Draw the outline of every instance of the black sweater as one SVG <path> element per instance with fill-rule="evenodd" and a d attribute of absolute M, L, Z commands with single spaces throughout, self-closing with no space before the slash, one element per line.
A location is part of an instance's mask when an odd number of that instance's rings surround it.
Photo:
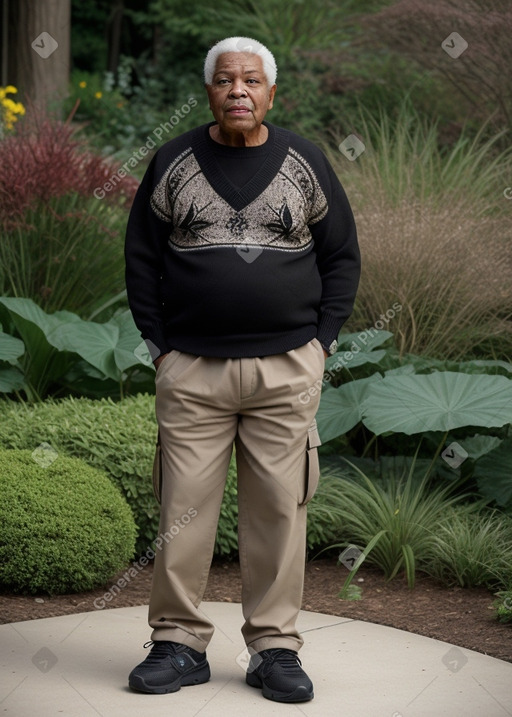
<path fill-rule="evenodd" d="M 237 148 L 214 143 L 208 133 L 211 122 L 171 140 L 157 151 L 137 192 L 128 222 L 125 251 L 128 301 L 136 324 L 149 347 L 153 358 L 174 348 L 195 355 L 237 358 L 283 353 L 303 345 L 316 336 L 325 348 L 333 341 L 352 310 L 360 272 L 360 261 L 353 215 L 345 193 L 324 154 L 315 145 L 293 133 L 265 122 L 270 136 L 260 147 Z M 234 177 L 245 172 L 241 187 L 232 182 Z M 247 178 L 250 167 L 257 171 Z"/>

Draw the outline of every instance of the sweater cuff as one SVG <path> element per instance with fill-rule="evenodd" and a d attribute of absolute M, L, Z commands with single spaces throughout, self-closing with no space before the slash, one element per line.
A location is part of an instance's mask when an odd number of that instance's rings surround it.
<path fill-rule="evenodd" d="M 338 335 L 341 328 L 339 319 L 328 312 L 326 312 L 321 315 L 317 332 L 317 338 L 324 349 L 328 351 L 333 341 L 337 340 Z"/>

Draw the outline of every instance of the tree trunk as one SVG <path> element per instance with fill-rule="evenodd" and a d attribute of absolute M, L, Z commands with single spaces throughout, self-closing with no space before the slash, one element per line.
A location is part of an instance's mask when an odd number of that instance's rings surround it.
<path fill-rule="evenodd" d="M 114 0 L 108 24 L 108 49 L 107 70 L 113 73 L 117 82 L 117 75 L 120 51 L 121 33 L 124 11 L 124 0 Z"/>
<path fill-rule="evenodd" d="M 70 32 L 71 10 L 70 0 L 5 0 L 9 5 L 9 37 L 11 45 L 9 49 L 7 75 L 9 84 L 15 85 L 20 93 L 20 99 L 38 106 L 48 107 L 50 102 L 54 105 L 64 98 L 68 92 L 70 65 Z"/>

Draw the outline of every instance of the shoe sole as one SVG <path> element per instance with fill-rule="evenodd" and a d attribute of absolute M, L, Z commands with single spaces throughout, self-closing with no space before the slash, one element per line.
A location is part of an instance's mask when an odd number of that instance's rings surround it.
<path fill-rule="evenodd" d="M 246 673 L 246 683 L 252 687 L 260 688 L 264 697 L 270 700 L 285 703 L 304 702 L 312 700 L 314 697 L 314 691 L 309 692 L 306 687 L 302 686 L 297 687 L 292 693 L 284 693 L 275 691 L 268 688 L 256 674 L 252 673 Z"/>
<path fill-rule="evenodd" d="M 205 665 L 199 670 L 184 675 L 180 675 L 177 679 L 170 683 L 163 685 L 153 686 L 145 682 L 144 678 L 136 675 L 129 677 L 129 687 L 133 690 L 139 692 L 155 694 L 165 694 L 179 691 L 182 686 L 190 686 L 204 683 L 209 681 L 211 675 L 209 665 Z"/>

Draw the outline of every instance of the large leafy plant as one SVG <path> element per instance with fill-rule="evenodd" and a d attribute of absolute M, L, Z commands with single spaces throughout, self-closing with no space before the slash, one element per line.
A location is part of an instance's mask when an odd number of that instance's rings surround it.
<path fill-rule="evenodd" d="M 58 311 L 49 315 L 30 299 L 0 297 L 0 324 L 3 328 L 0 338 L 0 391 L 22 393 L 31 401 L 40 400 L 49 395 L 60 395 L 67 393 L 98 396 L 105 395 L 121 396 L 135 386 L 139 390 L 153 391 L 154 385 L 154 371 L 149 354 L 128 310 L 116 314 L 106 323 L 87 322 L 69 311 Z"/>
<path fill-rule="evenodd" d="M 320 435 L 324 443 L 332 442 L 332 452 L 340 451 L 355 457 L 371 457 L 378 461 L 382 455 L 402 453 L 412 456 L 421 436 L 422 442 L 421 456 L 431 457 L 433 473 L 445 478 L 460 475 L 467 479 L 474 479 L 482 495 L 504 507 L 512 507 L 512 441 L 509 434 L 512 421 L 512 365 L 502 361 L 442 361 L 409 355 L 401 358 L 391 342 L 391 332 L 373 330 L 359 334 L 340 335 L 340 351 L 327 360 L 320 405 L 317 417 Z"/>

